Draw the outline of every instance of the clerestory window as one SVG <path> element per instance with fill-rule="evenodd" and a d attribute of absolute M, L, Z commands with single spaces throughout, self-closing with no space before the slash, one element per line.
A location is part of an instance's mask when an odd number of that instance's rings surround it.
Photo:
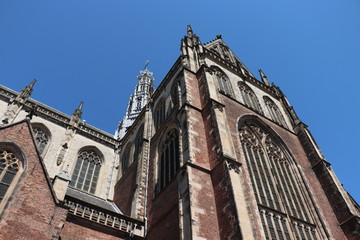
<path fill-rule="evenodd" d="M 101 167 L 102 161 L 100 157 L 93 149 L 82 150 L 82 151 L 78 153 L 78 157 L 76 163 L 72 176 L 71 184 L 69 185 L 80 190 L 94 194 L 95 193 Z"/>
<path fill-rule="evenodd" d="M 268 113 L 271 119 L 277 123 L 285 127 L 287 127 L 286 123 L 282 114 L 277 106 L 269 97 L 265 96 L 263 98 L 268 111 Z"/>
<path fill-rule="evenodd" d="M 122 155 L 121 156 L 120 160 L 121 162 L 121 168 L 122 174 L 124 174 L 131 163 L 130 155 L 130 151 L 131 149 L 129 144 L 128 144 L 125 149 Z"/>
<path fill-rule="evenodd" d="M 165 119 L 165 115 L 166 111 L 165 106 L 165 101 L 163 100 L 161 100 L 158 104 L 155 111 L 155 126 L 157 129 L 160 125 Z"/>
<path fill-rule="evenodd" d="M 16 176 L 20 171 L 22 167 L 21 162 L 17 156 L 12 152 L 8 150 L 0 150 L 0 204 L 6 196 L 6 194 L 9 190 L 16 177 Z"/>
<path fill-rule="evenodd" d="M 238 84 L 243 100 L 244 104 L 248 107 L 258 112 L 262 113 L 262 111 L 260 105 L 256 96 L 252 89 L 244 83 L 243 82 L 239 82 Z"/>
<path fill-rule="evenodd" d="M 217 81 L 219 91 L 229 96 L 233 96 L 232 91 L 230 80 L 228 78 L 225 73 L 223 73 L 219 68 L 212 66 L 214 67 L 211 67 L 213 71 L 214 69 L 214 75 Z"/>
<path fill-rule="evenodd" d="M 258 206 L 259 213 L 262 223 L 266 239 L 287 240 L 295 239 L 310 240 L 315 240 L 319 239 L 315 224 L 311 215 L 307 199 L 304 193 L 306 190 L 303 183 L 300 181 L 297 169 L 292 159 L 286 153 L 276 142 L 272 136 L 257 125 L 253 123 L 246 123 L 240 129 L 240 138 L 244 155 L 251 181 L 253 190 Z"/>
<path fill-rule="evenodd" d="M 33 132 L 35 139 L 37 145 L 39 150 L 40 154 L 43 155 L 44 151 L 50 140 L 50 135 L 48 130 L 44 127 L 37 124 L 36 124 L 32 126 Z"/>
<path fill-rule="evenodd" d="M 169 182 L 173 179 L 177 172 L 180 166 L 179 157 L 179 140 L 178 133 L 176 129 L 171 129 L 173 130 L 169 131 L 164 142 L 163 143 L 160 148 L 159 157 L 159 173 L 158 190 L 160 191 L 166 187 Z"/>

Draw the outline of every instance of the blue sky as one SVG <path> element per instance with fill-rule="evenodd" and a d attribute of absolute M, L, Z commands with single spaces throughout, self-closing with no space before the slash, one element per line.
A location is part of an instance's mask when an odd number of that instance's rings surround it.
<path fill-rule="evenodd" d="M 256 77 L 258 68 L 263 69 L 269 80 L 279 86 L 286 95 L 302 120 L 308 125 L 324 154 L 342 183 L 358 202 L 360 201 L 360 161 L 358 152 L 360 131 L 359 116 L 359 94 L 360 80 L 358 75 L 360 50 L 360 4 L 358 0 L 337 1 L 333 0 L 303 1 L 286 0 L 201 1 L 162 1 L 76 0 L 49 1 L 41 0 L 0 0 L 0 83 L 18 92 L 34 78 L 38 79 L 32 98 L 70 115 L 81 101 L 85 101 L 83 117 L 89 124 L 112 133 L 123 116 L 129 97 L 136 83 L 136 76 L 144 66 L 146 59 L 150 60 L 149 70 L 153 71 L 157 86 L 180 54 L 180 40 L 186 33 L 186 25 L 191 24 L 195 33 L 205 42 L 214 39 L 216 34 L 222 34 L 224 40 Z"/>

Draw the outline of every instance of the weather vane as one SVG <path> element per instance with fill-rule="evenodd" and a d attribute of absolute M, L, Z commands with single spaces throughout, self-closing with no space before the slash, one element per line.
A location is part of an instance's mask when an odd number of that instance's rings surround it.
<path fill-rule="evenodd" d="M 149 60 L 146 60 L 144 70 L 147 69 L 148 63 L 149 65 Z"/>

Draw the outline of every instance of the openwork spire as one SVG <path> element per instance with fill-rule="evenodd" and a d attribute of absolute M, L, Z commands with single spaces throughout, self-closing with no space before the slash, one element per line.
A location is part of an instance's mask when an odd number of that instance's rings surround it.
<path fill-rule="evenodd" d="M 129 96 L 130 98 L 126 112 L 126 114 L 122 121 L 119 124 L 114 137 L 119 140 L 125 135 L 127 130 L 132 124 L 140 113 L 143 108 L 148 102 L 150 97 L 154 90 L 153 85 L 154 78 L 153 73 L 148 70 L 149 61 L 146 61 L 144 69 L 140 71 L 140 73 L 137 77 L 138 82 L 134 90 L 134 94 Z"/>

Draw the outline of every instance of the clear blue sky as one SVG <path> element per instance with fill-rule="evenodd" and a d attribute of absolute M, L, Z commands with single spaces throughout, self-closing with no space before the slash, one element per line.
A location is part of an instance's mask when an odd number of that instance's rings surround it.
<path fill-rule="evenodd" d="M 34 78 L 38 79 L 32 98 L 70 115 L 81 100 L 85 101 L 83 118 L 91 125 L 112 133 L 123 116 L 129 97 L 136 83 L 136 76 L 143 67 L 146 60 L 150 60 L 149 70 L 153 71 L 158 85 L 179 55 L 180 40 L 186 33 L 186 25 L 191 24 L 195 33 L 205 42 L 214 39 L 216 34 L 222 34 L 225 41 L 252 72 L 256 75 L 259 68 L 263 69 L 270 81 L 278 85 L 284 92 L 302 120 L 308 125 L 323 152 L 347 190 L 360 202 L 360 161 L 358 152 L 360 129 L 359 119 L 360 55 L 360 2 L 356 0 L 309 0 L 297 1 L 293 0 L 193 1 L 165 1 L 75 0 L 50 1 L 46 0 L 0 0 L 0 83 L 18 92 Z"/>

